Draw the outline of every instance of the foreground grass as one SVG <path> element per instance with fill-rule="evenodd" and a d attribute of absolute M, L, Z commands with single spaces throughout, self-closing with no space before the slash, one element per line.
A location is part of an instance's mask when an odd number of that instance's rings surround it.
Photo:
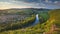
<path fill-rule="evenodd" d="M 48 27 L 50 26 L 48 26 L 45 21 L 48 19 L 45 19 L 49 17 L 48 16 L 46 13 L 42 12 L 42 14 L 41 12 L 39 16 L 41 22 L 38 23 L 39 24 L 34 25 L 36 26 L 32 26 L 25 28 L 12 30 L 9 30 L 7 27 L 8 31 L 6 31 L 0 32 L 0 34 L 41 34 L 46 31 L 50 29 Z M 12 26 L 17 27 L 18 26 L 19 28 L 19 25 L 24 25 L 24 26 L 28 23 L 30 23 L 34 20 L 35 17 L 31 17 L 33 18 L 27 18 L 24 22 L 23 20 L 20 24 L 19 22 L 14 24 L 12 24 Z M 47 30 L 45 27 L 45 26 L 47 25 Z M 43 22 L 44 20 L 44 23 L 41 24 L 42 21 Z M 40 11 L 39 10 L 39 12 L 40 12 Z M 32 16 L 33 16 L 33 15 L 32 14 Z M 42 18 L 41 19 L 41 17 L 42 17 Z M 8 25 L 8 27 L 9 27 L 9 26 Z M 11 28 L 12 28 L 12 27 L 11 26 Z M 30 22 L 30 21 L 31 21 L 31 22 Z"/>
<path fill-rule="evenodd" d="M 40 33 L 40 29 L 39 29 L 40 28 L 40 24 L 37 24 L 36 26 L 33 27 L 27 27 L 28 28 L 18 29 L 18 30 L 13 30 L 13 31 L 5 31 L 5 32 L 2 32 L 0 34 L 39 34 Z M 37 26 L 38 26 L 38 27 Z M 37 27 L 37 28 L 36 27 Z"/>
<path fill-rule="evenodd" d="M 41 23 L 36 24 L 35 26 L 31 26 L 26 28 L 18 29 L 17 30 L 9 30 L 9 31 L 5 31 L 0 33 L 0 34 L 43 34 L 43 33 L 46 33 L 46 34 L 60 34 L 60 9 L 57 9 L 57 10 L 53 10 L 49 12 L 49 16 L 51 17 L 47 21 L 41 24 Z M 55 25 L 55 27 L 51 25 Z M 43 14 L 40 14 L 42 16 Z M 44 14 L 45 15 L 45 14 Z M 45 17 L 46 17 L 46 16 Z"/>
<path fill-rule="evenodd" d="M 46 25 L 47 24 L 44 29 L 45 29 L 45 34 L 60 34 L 60 9 L 56 9 L 58 10 L 53 10 L 49 12 L 50 17 L 48 21 L 47 19 Z"/>

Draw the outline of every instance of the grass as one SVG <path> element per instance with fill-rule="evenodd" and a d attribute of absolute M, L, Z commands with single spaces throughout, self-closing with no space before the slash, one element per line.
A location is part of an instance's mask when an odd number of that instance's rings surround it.
<path fill-rule="evenodd" d="M 42 20 L 47 20 L 43 22 L 40 22 L 34 26 L 30 26 L 30 27 L 22 28 L 22 29 L 16 29 L 16 30 L 8 30 L 8 31 L 0 32 L 0 34 L 43 34 L 45 32 L 46 33 L 46 32 L 49 33 L 49 32 L 53 34 L 60 34 L 60 9 L 52 10 L 48 12 L 48 14 L 47 13 L 44 13 L 42 12 L 42 13 L 39 13 L 39 18 L 41 18 Z M 55 31 L 55 30 L 51 32 L 50 32 L 51 30 L 52 25 L 54 25 L 55 24 L 57 29 L 58 28 L 58 30 Z M 27 18 L 27 20 L 25 21 L 26 23 L 22 23 L 25 24 L 33 20 L 32 20 L 34 17 L 31 18 Z M 49 18 L 49 19 L 48 19 Z M 31 19 L 31 20 L 30 19 Z M 28 21 L 27 21 L 28 20 Z M 27 21 L 27 22 L 26 21 Z"/>
<path fill-rule="evenodd" d="M 37 23 L 37 25 L 24 28 L 21 29 L 11 30 L 0 32 L 0 34 L 42 34 L 44 31 L 45 23 L 41 24 L 40 21 L 38 25 Z M 12 26 L 16 28 L 17 27 L 20 25 L 26 25 L 28 23 L 32 23 L 29 21 L 33 21 L 34 19 L 34 17 L 30 18 L 27 18 L 24 22 L 23 20 L 20 24 L 19 22 L 14 24 L 12 24 Z M 47 14 L 46 13 L 42 13 L 39 15 L 39 17 L 43 17 L 42 20 L 47 18 Z M 10 28 L 12 27 L 9 27 L 10 25 L 8 27 Z M 40 11 L 39 10 L 39 12 L 40 12 Z M 24 14 L 24 13 L 23 12 L 23 14 Z M 25 14 L 26 14 L 26 13 L 25 12 Z M 33 16 L 33 15 L 32 14 L 32 16 Z"/>

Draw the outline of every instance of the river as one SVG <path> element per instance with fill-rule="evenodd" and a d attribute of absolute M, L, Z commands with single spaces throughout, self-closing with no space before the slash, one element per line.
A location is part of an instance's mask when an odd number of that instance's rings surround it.
<path fill-rule="evenodd" d="M 37 13 L 36 16 L 34 17 L 36 17 L 34 22 L 30 24 L 25 25 L 24 27 L 34 26 L 39 23 L 39 18 Z"/>
<path fill-rule="evenodd" d="M 34 26 L 35 25 L 39 23 L 39 18 L 37 13 L 36 15 L 36 19 L 32 25 Z"/>

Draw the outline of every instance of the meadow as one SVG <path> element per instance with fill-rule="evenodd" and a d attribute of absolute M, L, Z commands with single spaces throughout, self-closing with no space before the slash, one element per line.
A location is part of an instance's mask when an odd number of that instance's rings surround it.
<path fill-rule="evenodd" d="M 15 17 L 7 17 L 11 19 L 8 19 L 9 21 L 6 20 L 3 22 L 3 21 L 0 21 L 1 23 L 0 23 L 0 34 L 42 34 L 45 33 L 45 34 L 60 34 L 59 32 L 60 32 L 60 9 L 50 10 L 49 9 L 34 9 L 34 8 L 29 8 L 29 9 L 7 9 L 7 10 L 0 10 L 0 16 L 4 16 L 4 15 L 19 15 L 19 16 L 17 16 L 17 19 L 16 16 Z M 39 23 L 33 26 L 28 26 L 32 24 L 35 21 L 36 17 L 35 16 L 37 14 L 39 15 L 38 17 L 39 17 Z M 23 18 L 21 19 L 22 16 Z M 13 20 L 12 18 L 14 18 Z M 2 20 L 1 18 L 0 20 Z M 19 19 L 20 18 L 20 20 Z M 1 12 L 2 12 L 2 13 Z M 19 16 L 20 16 L 20 17 Z M 2 17 L 1 17 L 2 18 Z M 4 17 L 3 17 L 4 18 Z M 19 17 L 19 18 L 18 17 Z M 12 20 L 12 21 L 11 21 Z M 15 21 L 14 21 L 15 20 Z"/>

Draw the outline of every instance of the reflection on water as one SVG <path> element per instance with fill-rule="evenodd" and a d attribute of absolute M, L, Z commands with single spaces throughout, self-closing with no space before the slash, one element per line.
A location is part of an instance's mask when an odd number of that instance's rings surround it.
<path fill-rule="evenodd" d="M 36 19 L 33 24 L 33 25 L 37 25 L 35 24 L 39 23 L 39 18 L 37 13 L 36 15 Z"/>

